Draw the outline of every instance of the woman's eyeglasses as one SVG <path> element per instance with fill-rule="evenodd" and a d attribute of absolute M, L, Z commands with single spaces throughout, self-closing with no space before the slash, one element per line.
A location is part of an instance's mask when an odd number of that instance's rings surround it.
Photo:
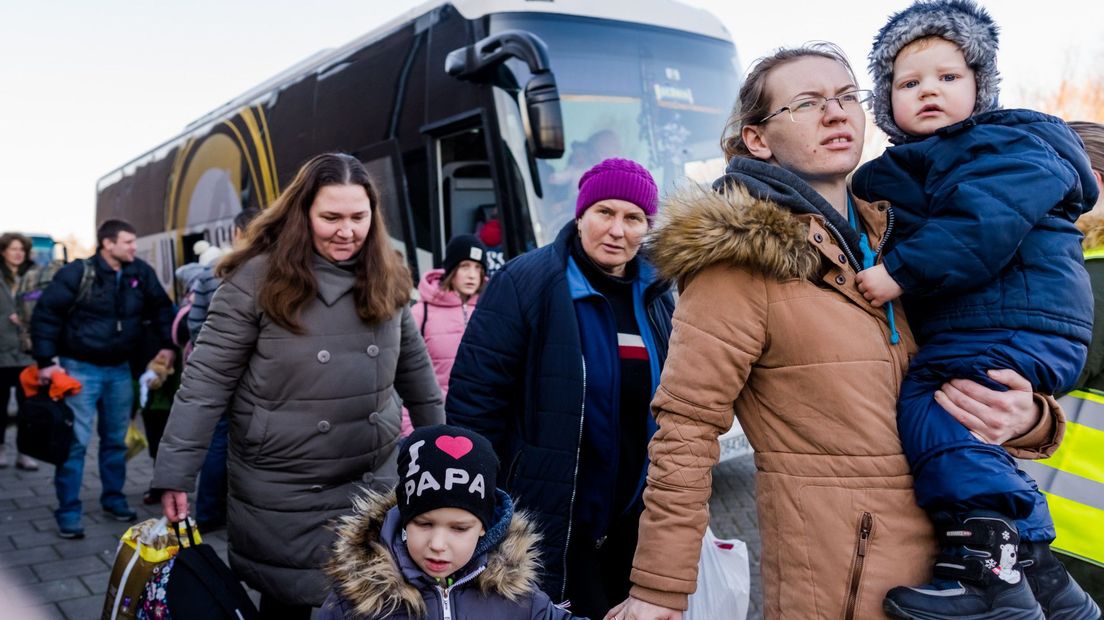
<path fill-rule="evenodd" d="M 756 124 L 763 124 L 772 118 L 785 112 L 789 114 L 792 122 L 798 122 L 816 117 L 825 111 L 829 102 L 835 101 L 844 112 L 854 112 L 860 110 L 862 105 L 871 99 L 872 94 L 871 90 L 855 90 L 846 92 L 834 97 L 826 97 L 817 95 L 797 97 L 787 105 L 781 108 L 765 117 Z"/>

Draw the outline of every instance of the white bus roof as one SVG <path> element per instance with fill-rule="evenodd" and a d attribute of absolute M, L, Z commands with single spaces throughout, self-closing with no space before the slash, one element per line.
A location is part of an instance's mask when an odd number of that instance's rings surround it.
<path fill-rule="evenodd" d="M 439 7 L 450 4 L 466 19 L 472 20 L 496 13 L 540 13 L 577 16 L 620 21 L 679 30 L 731 42 L 731 36 L 719 20 L 707 11 L 671 0 L 429 0 L 339 48 L 321 50 L 189 124 L 185 129 L 190 130 L 212 120 L 221 118 L 229 111 L 251 104 L 258 98 L 297 75 L 305 75 L 312 66 L 318 71 L 323 71 L 330 65 Z"/>

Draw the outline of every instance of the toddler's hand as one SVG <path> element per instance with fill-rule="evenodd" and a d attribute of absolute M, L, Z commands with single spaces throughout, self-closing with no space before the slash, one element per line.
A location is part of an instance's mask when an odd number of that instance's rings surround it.
<path fill-rule="evenodd" d="M 857 274 L 856 281 L 858 289 L 873 307 L 879 307 L 897 298 L 902 294 L 903 290 L 882 265 L 876 265 Z"/>

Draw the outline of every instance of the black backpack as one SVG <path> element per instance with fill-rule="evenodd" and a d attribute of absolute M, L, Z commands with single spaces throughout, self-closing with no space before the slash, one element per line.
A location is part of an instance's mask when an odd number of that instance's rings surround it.
<path fill-rule="evenodd" d="M 188 541 L 181 540 L 180 550 L 175 557 L 165 590 L 166 603 L 172 620 L 259 620 L 260 616 L 237 577 L 221 559 L 210 545 L 197 542 L 190 522 L 186 521 L 173 527 L 179 538 L 181 529 L 186 530 Z"/>
<path fill-rule="evenodd" d="M 73 438 L 73 429 L 74 419 L 73 412 L 64 400 L 55 401 L 49 397 L 47 388 L 43 387 L 37 394 L 26 399 L 18 415 L 18 425 L 17 442 L 18 451 L 33 458 L 59 466 L 65 463 L 68 459 Z"/>

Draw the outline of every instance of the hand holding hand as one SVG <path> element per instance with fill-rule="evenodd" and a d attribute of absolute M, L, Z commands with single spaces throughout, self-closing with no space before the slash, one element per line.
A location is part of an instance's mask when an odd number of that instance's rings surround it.
<path fill-rule="evenodd" d="M 604 620 L 683 620 L 683 611 L 666 608 L 637 599 L 630 596 L 627 600 L 613 608 L 605 615 Z"/>
<path fill-rule="evenodd" d="M 857 274 L 856 281 L 858 289 L 872 306 L 879 307 L 897 298 L 902 294 L 903 290 L 887 271 L 883 265 L 876 265 Z"/>

